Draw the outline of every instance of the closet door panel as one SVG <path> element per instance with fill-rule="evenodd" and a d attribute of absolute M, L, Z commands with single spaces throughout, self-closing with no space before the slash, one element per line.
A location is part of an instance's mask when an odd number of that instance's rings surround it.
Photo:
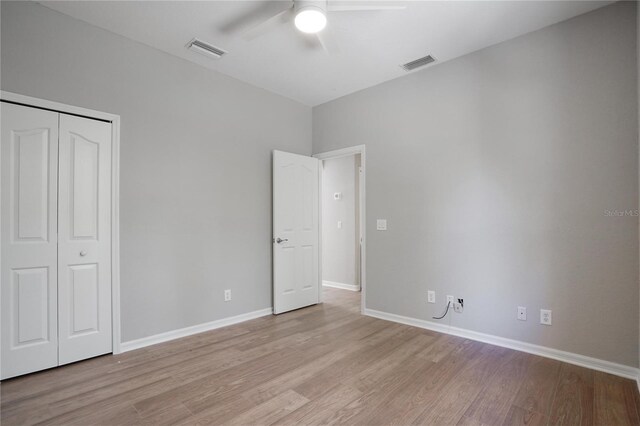
<path fill-rule="evenodd" d="M 58 365 L 57 316 L 57 229 L 58 113 L 2 102 L 1 107 L 2 119 L 0 161 L 1 212 L 0 225 L 2 263 L 0 272 L 1 290 L 1 327 L 2 341 L 0 375 L 2 379 L 52 367 Z"/>
<path fill-rule="evenodd" d="M 95 120 L 60 114 L 59 205 L 59 256 L 58 262 L 60 365 L 111 352 L 112 348 L 111 319 L 111 124 Z"/>

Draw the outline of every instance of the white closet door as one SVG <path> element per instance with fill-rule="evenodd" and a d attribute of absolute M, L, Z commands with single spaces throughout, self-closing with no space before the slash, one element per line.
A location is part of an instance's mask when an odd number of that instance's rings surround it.
<path fill-rule="evenodd" d="M 59 347 L 59 361 L 60 365 L 107 353 L 112 352 L 111 311 L 111 123 L 60 114 L 59 170 L 58 273 Z"/>
<path fill-rule="evenodd" d="M 5 103 L 1 104 L 1 218 L 0 222 L 1 244 L 1 269 L 0 273 L 1 289 L 1 378 L 3 379 L 58 365 L 57 312 L 57 191 L 58 143 L 58 113 Z"/>

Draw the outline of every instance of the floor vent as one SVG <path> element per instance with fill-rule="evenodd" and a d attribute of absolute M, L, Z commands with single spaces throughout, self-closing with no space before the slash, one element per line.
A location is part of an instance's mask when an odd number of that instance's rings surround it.
<path fill-rule="evenodd" d="M 189 42 L 186 47 L 190 50 L 204 55 L 213 58 L 218 59 L 227 53 L 227 52 L 219 48 L 195 38 Z"/>
<path fill-rule="evenodd" d="M 400 66 L 406 71 L 411 71 L 423 66 L 427 65 L 436 61 L 431 55 L 427 55 L 427 56 L 414 60 L 405 64 Z"/>

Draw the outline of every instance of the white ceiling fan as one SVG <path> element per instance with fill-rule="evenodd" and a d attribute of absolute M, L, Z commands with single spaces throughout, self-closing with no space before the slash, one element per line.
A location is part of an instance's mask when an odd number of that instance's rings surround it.
<path fill-rule="evenodd" d="M 380 11 L 389 10 L 402 10 L 406 8 L 404 5 L 392 5 L 378 4 L 374 1 L 360 4 L 355 4 L 352 2 L 347 4 L 328 0 L 293 0 L 280 2 L 288 7 L 245 31 L 245 38 L 249 39 L 253 39 L 266 32 L 275 25 L 282 23 L 289 22 L 293 16 L 295 26 L 300 32 L 315 35 L 323 48 L 328 54 L 337 51 L 337 46 L 332 40 L 331 36 L 323 31 L 327 23 L 329 13 L 340 12 Z"/>

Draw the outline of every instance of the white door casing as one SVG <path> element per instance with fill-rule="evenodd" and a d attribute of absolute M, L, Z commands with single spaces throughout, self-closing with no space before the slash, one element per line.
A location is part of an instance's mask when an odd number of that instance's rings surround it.
<path fill-rule="evenodd" d="M 111 352 L 112 348 L 111 293 L 111 123 L 64 114 L 60 114 L 59 154 L 58 217 L 58 295 L 59 329 L 59 365 Z"/>
<path fill-rule="evenodd" d="M 314 154 L 313 157 L 322 160 L 332 159 L 355 155 L 360 155 L 360 168 L 361 166 L 359 200 L 360 206 L 359 210 L 360 224 L 360 243 L 361 247 L 360 254 L 360 278 L 361 300 L 361 314 L 365 315 L 367 310 L 366 305 L 366 251 L 366 241 L 367 243 L 366 233 L 366 149 L 365 145 L 360 145 L 349 147 L 321 153 Z"/>
<path fill-rule="evenodd" d="M 1 378 L 3 379 L 58 365 L 57 288 L 57 189 L 58 145 L 58 113 L 5 103 L 1 103 L 1 212 L 0 227 L 3 238 L 1 244 L 2 265 L 0 273 L 2 313 L 1 344 Z"/>
<path fill-rule="evenodd" d="M 273 234 L 274 290 L 274 313 L 277 314 L 319 303 L 319 161 L 315 158 L 278 151 L 273 151 Z"/>

